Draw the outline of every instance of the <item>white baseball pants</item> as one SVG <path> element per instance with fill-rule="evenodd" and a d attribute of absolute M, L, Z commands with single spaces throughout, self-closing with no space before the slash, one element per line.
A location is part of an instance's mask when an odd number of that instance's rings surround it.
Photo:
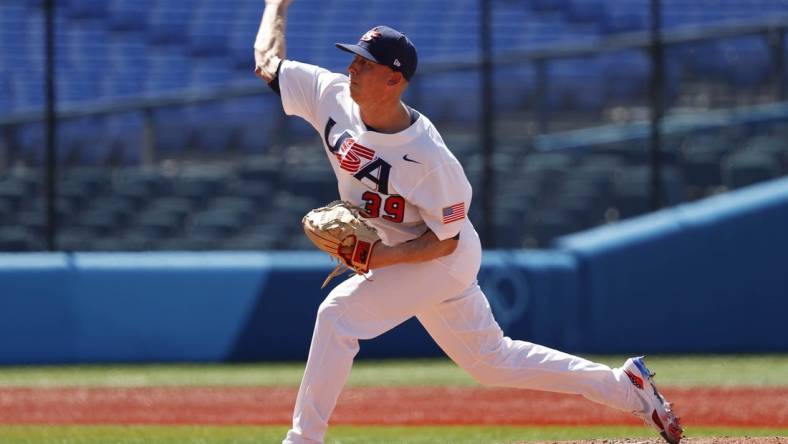
<path fill-rule="evenodd" d="M 401 264 L 373 271 L 368 277 L 354 276 L 337 286 L 319 307 L 306 368 L 296 401 L 292 427 L 282 444 L 310 444 L 323 443 L 330 416 L 351 370 L 353 360 L 359 349 L 358 339 L 371 339 L 384 333 L 415 315 L 432 337 L 451 359 L 484 385 L 531 389 L 582 395 L 590 400 L 624 411 L 640 411 L 643 407 L 624 372 L 539 345 L 504 337 L 501 329 L 494 319 L 488 302 L 475 280 L 481 253 L 479 247 L 475 255 L 456 251 L 475 263 L 475 269 L 465 283 L 447 274 L 447 266 L 440 259 L 418 264 Z"/>

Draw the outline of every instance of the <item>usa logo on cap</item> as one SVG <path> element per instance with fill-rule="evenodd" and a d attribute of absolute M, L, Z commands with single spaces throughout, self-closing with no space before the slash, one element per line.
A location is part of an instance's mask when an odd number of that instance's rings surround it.
<path fill-rule="evenodd" d="M 381 33 L 377 31 L 373 30 L 368 30 L 361 38 L 362 41 L 366 41 L 368 42 L 380 37 Z"/>

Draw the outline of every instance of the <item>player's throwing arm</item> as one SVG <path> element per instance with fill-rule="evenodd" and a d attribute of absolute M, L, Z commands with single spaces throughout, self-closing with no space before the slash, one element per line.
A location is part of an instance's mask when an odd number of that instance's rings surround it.
<path fill-rule="evenodd" d="M 274 78 L 279 64 L 286 54 L 285 34 L 286 20 L 286 12 L 292 0 L 266 0 L 266 6 L 263 14 L 254 45 L 255 74 L 263 80 L 269 82 Z"/>

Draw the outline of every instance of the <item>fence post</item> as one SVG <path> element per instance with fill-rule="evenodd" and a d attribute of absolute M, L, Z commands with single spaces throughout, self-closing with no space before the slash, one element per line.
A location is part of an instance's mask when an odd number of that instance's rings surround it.
<path fill-rule="evenodd" d="M 155 135 L 156 130 L 153 115 L 153 108 L 143 108 L 143 133 L 141 150 L 141 158 L 143 165 L 147 166 L 154 165 L 156 158 Z"/>
<path fill-rule="evenodd" d="M 785 27 L 779 27 L 768 30 L 767 38 L 771 51 L 772 63 L 772 88 L 777 100 L 782 101 L 786 100 L 785 73 Z"/>
<path fill-rule="evenodd" d="M 56 99 L 55 46 L 55 0 L 45 0 L 43 5 L 45 18 L 45 43 L 44 54 L 46 63 L 45 78 L 45 90 L 46 106 L 45 110 L 46 132 L 46 156 L 45 179 L 46 219 L 46 246 L 49 251 L 57 250 L 57 210 L 56 206 L 57 148 L 56 130 L 57 131 Z"/>
<path fill-rule="evenodd" d="M 481 15 L 480 19 L 481 39 L 481 92 L 481 141 L 483 152 L 482 191 L 482 213 L 483 217 L 482 240 L 488 247 L 496 247 L 494 224 L 495 220 L 494 210 L 495 204 L 493 158 L 495 148 L 494 129 L 495 109 L 493 91 L 493 74 L 492 31 L 492 0 L 481 0 Z"/>
<path fill-rule="evenodd" d="M 2 128 L 2 131 L 0 131 L 0 170 L 6 169 L 10 164 L 10 154 L 12 142 L 12 125 L 2 125 L 0 128 Z"/>
<path fill-rule="evenodd" d="M 549 130 L 549 121 L 547 107 L 547 90 L 549 87 L 547 75 L 547 60 L 544 58 L 539 58 L 535 60 L 536 70 L 536 94 L 535 98 L 536 104 L 535 108 L 536 112 L 537 127 L 540 134 L 546 134 Z"/>
<path fill-rule="evenodd" d="M 650 89 L 651 103 L 651 126 L 650 130 L 651 154 L 651 182 L 650 207 L 653 212 L 663 207 L 662 167 L 661 150 L 661 122 L 664 111 L 664 51 L 661 33 L 661 0 L 651 0 L 651 42 L 650 49 L 652 64 L 652 72 Z"/>

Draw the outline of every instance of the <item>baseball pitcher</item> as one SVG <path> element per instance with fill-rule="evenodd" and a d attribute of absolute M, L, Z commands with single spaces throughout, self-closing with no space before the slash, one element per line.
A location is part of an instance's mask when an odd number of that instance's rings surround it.
<path fill-rule="evenodd" d="M 473 192 L 460 163 L 449 150 L 432 121 L 400 100 L 417 69 L 417 49 L 407 36 L 391 27 L 377 26 L 364 33 L 357 42 L 335 45 L 350 56 L 347 74 L 332 73 L 320 67 L 285 59 L 285 16 L 291 0 L 267 0 L 254 46 L 255 73 L 280 95 L 285 114 L 303 117 L 321 136 L 324 151 L 335 174 L 341 201 L 304 218 L 305 229 L 315 244 L 355 270 L 355 274 L 334 288 L 319 308 L 306 367 L 296 402 L 292 425 L 283 444 L 322 444 L 333 408 L 351 370 L 360 340 L 374 338 L 415 316 L 451 359 L 482 384 L 577 394 L 613 408 L 634 413 L 658 431 L 670 444 L 678 444 L 683 433 L 677 417 L 657 390 L 642 358 L 629 358 L 621 368 L 612 368 L 542 346 L 506 337 L 492 315 L 490 306 L 476 279 L 482 257 L 479 237 L 467 216 Z M 366 227 L 364 234 L 354 235 L 352 227 Z"/>

